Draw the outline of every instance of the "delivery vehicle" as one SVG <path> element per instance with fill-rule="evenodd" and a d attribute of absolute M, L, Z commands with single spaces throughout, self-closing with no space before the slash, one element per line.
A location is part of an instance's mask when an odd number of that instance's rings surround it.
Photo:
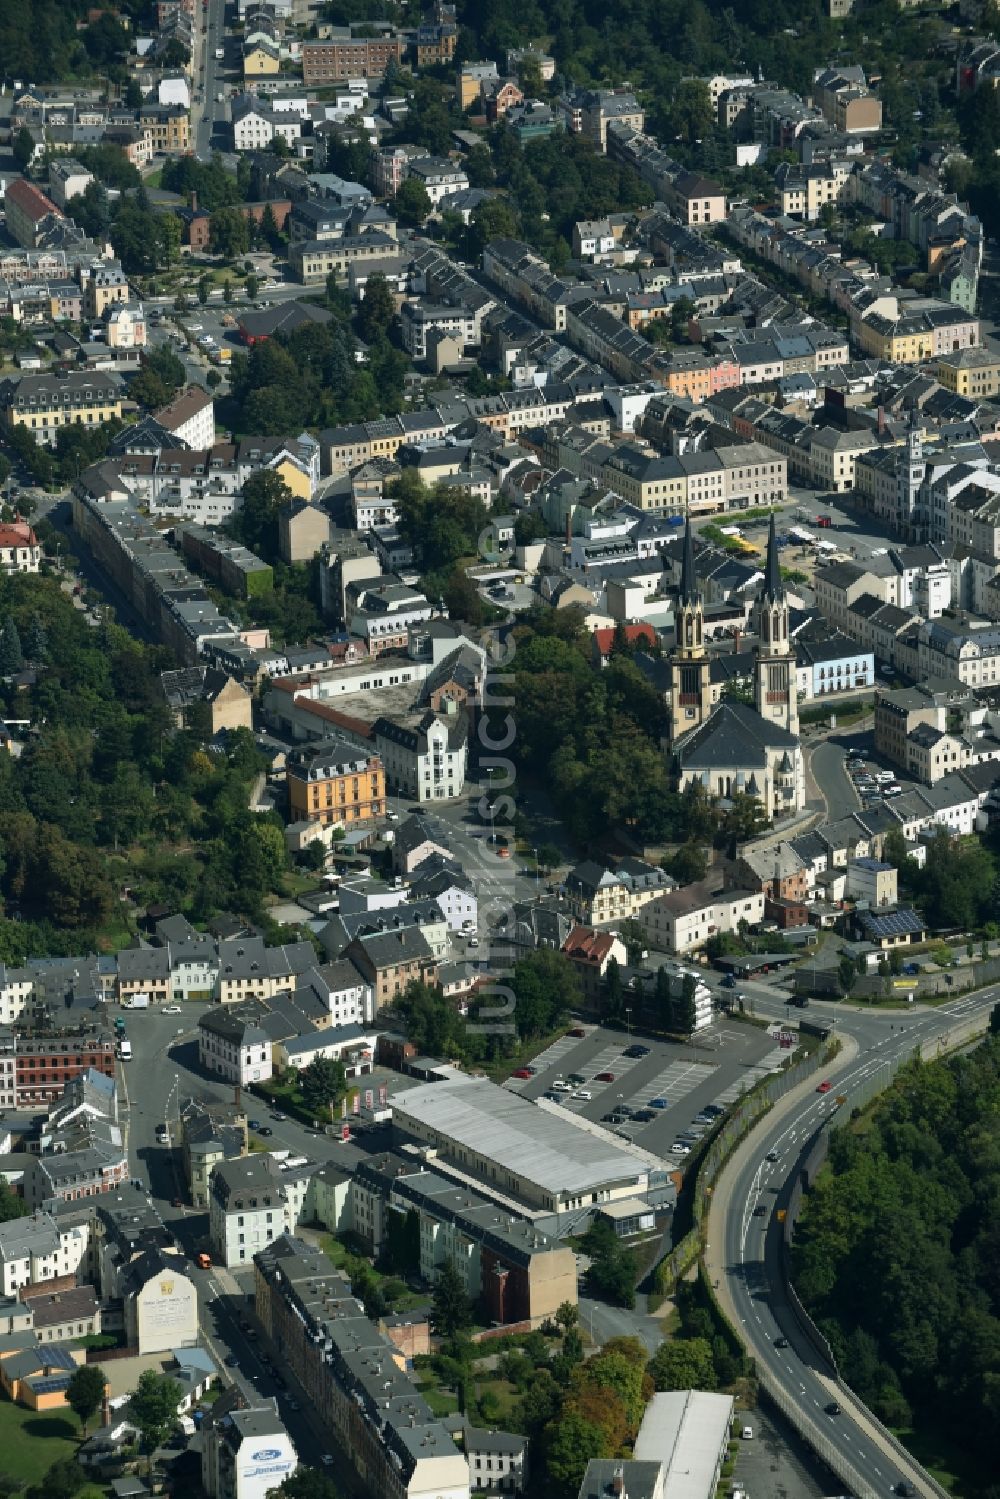
<path fill-rule="evenodd" d="M 196 1263 L 199 1268 L 206 1269 L 211 1268 L 212 1264 L 211 1256 L 206 1252 L 199 1252 L 196 1256 Z"/>
<path fill-rule="evenodd" d="M 220 46 L 215 48 L 214 56 L 216 60 L 224 60 L 224 47 Z"/>
<path fill-rule="evenodd" d="M 130 1060 L 132 1056 L 132 1048 L 131 1043 L 128 1038 L 123 1036 L 119 1043 L 119 1056 L 122 1061 Z"/>
<path fill-rule="evenodd" d="M 122 1008 L 129 1009 L 137 1009 L 148 1008 L 150 1003 L 149 995 L 144 993 L 137 993 L 125 998 L 121 1000 Z"/>
<path fill-rule="evenodd" d="M 119 1039 L 125 1036 L 126 1028 L 126 1023 L 123 1017 L 119 1016 L 114 1019 L 114 1027 L 116 1035 Z"/>

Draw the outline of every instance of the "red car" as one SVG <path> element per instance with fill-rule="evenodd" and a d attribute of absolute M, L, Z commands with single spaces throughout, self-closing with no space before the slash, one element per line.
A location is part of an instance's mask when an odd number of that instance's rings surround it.
<path fill-rule="evenodd" d="M 827 1093 L 832 1090 L 832 1085 L 830 1081 L 823 1081 L 817 1088 L 816 1092 L 823 1094 Z"/>
<path fill-rule="evenodd" d="M 532 1072 L 527 1068 L 522 1067 L 522 1068 L 517 1069 L 512 1073 L 512 1077 L 520 1079 L 528 1079 L 532 1076 Z"/>
<path fill-rule="evenodd" d="M 584 1038 L 586 1035 L 586 1030 L 582 1027 L 574 1027 L 567 1032 L 568 1036 L 576 1038 Z"/>
<path fill-rule="evenodd" d="M 614 1082 L 615 1078 L 614 1074 L 610 1072 L 602 1072 L 595 1075 L 595 1081 L 609 1083 Z"/>

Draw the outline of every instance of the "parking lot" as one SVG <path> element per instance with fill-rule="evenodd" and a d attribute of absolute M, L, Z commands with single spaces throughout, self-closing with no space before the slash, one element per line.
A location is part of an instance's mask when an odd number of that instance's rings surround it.
<path fill-rule="evenodd" d="M 723 1111 L 765 1074 L 775 1069 L 783 1056 L 773 1035 L 735 1022 L 719 1022 L 687 1045 L 630 1036 L 597 1026 L 579 1026 L 553 1043 L 532 1060 L 530 1076 L 509 1078 L 504 1086 L 529 1099 L 547 1098 L 574 1113 L 679 1164 L 700 1135 L 712 1127 L 710 1118 L 692 1130 L 692 1121 L 706 1109 Z"/>
<path fill-rule="evenodd" d="M 860 750 L 852 749 L 847 752 L 846 768 L 865 809 L 878 806 L 902 794 L 912 783 L 893 769 L 880 766 L 871 756 L 864 755 Z"/>

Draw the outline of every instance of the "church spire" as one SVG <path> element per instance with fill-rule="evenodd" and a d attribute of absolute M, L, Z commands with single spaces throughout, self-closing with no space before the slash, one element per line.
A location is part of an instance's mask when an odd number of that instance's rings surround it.
<path fill-rule="evenodd" d="M 679 599 L 682 604 L 693 603 L 701 598 L 695 570 L 693 539 L 690 517 L 687 517 L 683 547 Z"/>
<path fill-rule="evenodd" d="M 772 511 L 769 526 L 763 592 L 765 597 L 771 600 L 779 600 L 784 598 L 784 585 L 781 577 L 779 555 L 776 538 L 775 519 Z"/>

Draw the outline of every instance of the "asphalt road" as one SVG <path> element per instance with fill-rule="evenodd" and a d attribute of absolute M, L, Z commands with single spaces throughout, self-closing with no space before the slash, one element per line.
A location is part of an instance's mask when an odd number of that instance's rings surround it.
<path fill-rule="evenodd" d="M 887 1457 L 864 1420 L 864 1410 L 855 1411 L 836 1385 L 834 1373 L 801 1332 L 785 1293 L 782 1234 L 775 1212 L 784 1204 L 816 1132 L 842 1095 L 850 1109 L 852 1093 L 876 1077 L 888 1061 L 908 1055 L 922 1040 L 945 1036 L 958 1022 L 992 1009 L 997 1000 L 995 989 L 955 1001 L 939 1010 L 918 1009 L 901 1015 L 856 1012 L 841 1016 L 840 1031 L 857 1042 L 856 1055 L 829 1070 L 834 1089 L 826 1095 L 810 1090 L 785 1113 L 778 1111 L 754 1132 L 752 1147 L 737 1157 L 738 1166 L 717 1184 L 715 1200 L 724 1215 L 723 1271 L 725 1288 L 753 1357 L 782 1388 L 789 1401 L 812 1419 L 823 1441 L 850 1463 L 876 1492 L 889 1493 L 904 1477 L 925 1493 L 919 1470 Z M 843 1407 L 837 1415 L 826 1412 L 831 1401 Z M 717 1237 L 719 1221 L 713 1217 L 710 1234 Z M 788 1339 L 786 1348 L 776 1347 L 777 1338 Z M 753 1210 L 762 1206 L 765 1212 L 758 1217 Z M 719 1259 L 712 1254 L 713 1272 Z"/>
<path fill-rule="evenodd" d="M 191 133 L 195 155 L 204 160 L 210 156 L 216 120 L 225 121 L 225 106 L 215 99 L 222 87 L 220 63 L 214 57 L 215 49 L 225 44 L 224 20 L 225 0 L 209 0 L 208 9 L 195 12 L 195 31 L 200 40 L 199 68 L 195 76 L 195 97 L 192 104 Z"/>
<path fill-rule="evenodd" d="M 860 809 L 861 804 L 852 782 L 845 769 L 845 743 L 837 737 L 815 743 L 810 750 L 810 763 L 812 775 L 825 804 L 827 821 L 835 822 Z"/>

